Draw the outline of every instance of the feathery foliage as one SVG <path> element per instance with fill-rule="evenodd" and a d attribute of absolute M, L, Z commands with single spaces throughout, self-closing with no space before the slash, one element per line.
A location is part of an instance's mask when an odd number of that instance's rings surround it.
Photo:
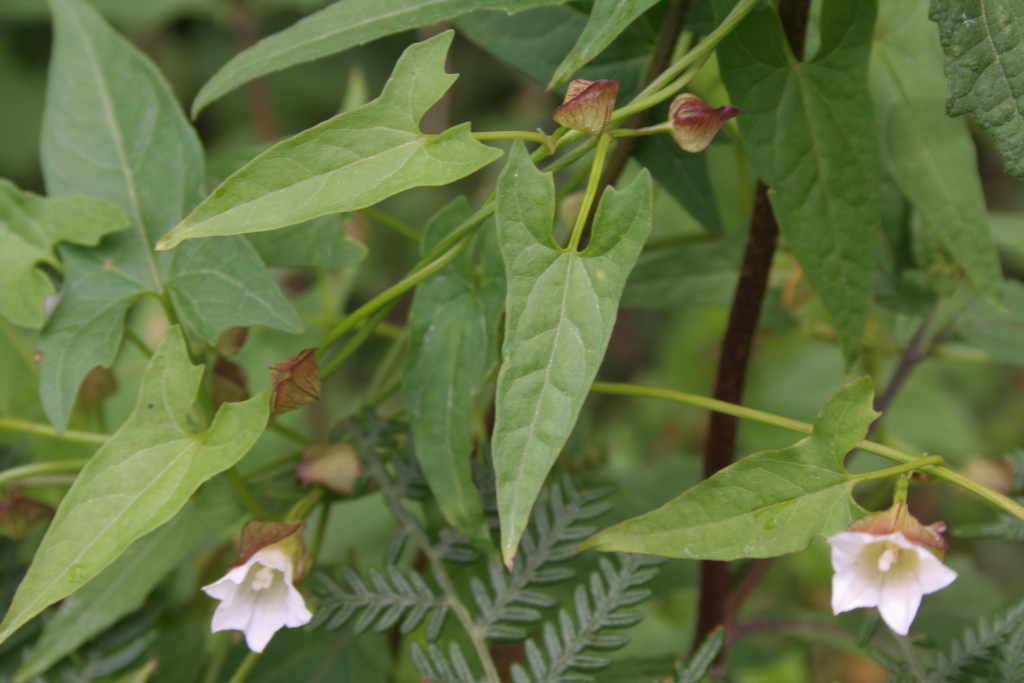
<path fill-rule="evenodd" d="M 632 626 L 643 618 L 643 613 L 622 610 L 643 601 L 651 594 L 649 590 L 636 588 L 652 579 L 659 571 L 653 565 L 660 564 L 663 559 L 643 555 L 625 554 L 619 556 L 619 569 L 615 568 L 609 559 L 602 557 L 600 561 L 600 571 L 591 574 L 588 589 L 581 585 L 577 586 L 574 596 L 575 619 L 565 610 L 558 610 L 558 627 L 547 621 L 543 627 L 543 643 L 546 653 L 532 640 L 526 641 L 526 656 L 529 672 L 517 663 L 511 667 L 513 683 L 538 683 L 583 682 L 595 680 L 587 672 L 603 668 L 612 663 L 609 658 L 592 654 L 584 654 L 585 650 L 613 650 L 628 643 L 628 637 L 617 634 L 598 633 L 603 630 Z"/>
<path fill-rule="evenodd" d="M 466 659 L 458 645 L 454 642 L 450 643 L 448 656 L 438 646 L 430 644 L 425 651 L 419 644 L 414 642 L 411 647 L 411 656 L 415 667 L 419 671 L 425 682 L 434 683 L 479 683 L 472 673 Z"/>
<path fill-rule="evenodd" d="M 724 645 L 726 633 L 724 628 L 718 628 L 704 639 L 700 646 L 687 663 L 682 662 L 678 665 L 673 683 L 700 683 L 705 677 L 718 654 Z"/>
<path fill-rule="evenodd" d="M 1004 649 L 1013 634 L 1024 625 L 1024 599 L 1001 614 L 994 617 L 982 617 L 974 627 L 966 629 L 962 635 L 954 641 L 947 652 L 940 653 L 936 660 L 936 669 L 931 679 L 937 683 L 972 683 L 976 677 L 981 677 L 985 680 L 991 680 L 998 675 L 998 663 L 1007 653 Z M 1019 652 L 1014 655 L 1019 657 Z"/>

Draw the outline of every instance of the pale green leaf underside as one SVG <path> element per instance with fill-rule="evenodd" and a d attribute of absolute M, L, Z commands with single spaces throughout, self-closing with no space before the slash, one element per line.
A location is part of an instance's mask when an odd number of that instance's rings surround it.
<path fill-rule="evenodd" d="M 575 45 L 558 67 L 548 86 L 548 90 L 568 79 L 579 69 L 602 52 L 615 38 L 643 13 L 659 0 L 597 0 L 594 4 L 586 27 Z"/>
<path fill-rule="evenodd" d="M 123 553 L 132 542 L 169 521 L 205 480 L 234 465 L 251 447 L 266 426 L 269 410 L 265 392 L 245 402 L 223 404 L 208 430 L 196 435 L 189 430 L 188 417 L 202 378 L 202 368 L 191 366 L 180 327 L 171 327 L 146 369 L 135 408 L 124 424 L 85 466 L 63 499 L 0 628 L 0 642 L 49 605 L 64 598 L 86 584 Z"/>
<path fill-rule="evenodd" d="M 254 247 L 265 264 L 274 267 L 290 267 L 311 266 L 327 268 L 346 268 L 360 263 L 367 255 L 367 246 L 360 241 L 345 234 L 343 225 L 349 214 L 332 214 L 274 231 L 248 234 L 246 238 Z"/>
<path fill-rule="evenodd" d="M 504 304 L 504 283 L 500 260 L 495 264 L 484 261 L 479 283 L 475 282 L 468 248 L 459 258 L 418 287 L 409 315 L 409 345 L 402 382 L 404 399 L 419 461 L 436 500 L 445 518 L 476 546 L 486 552 L 494 552 L 480 497 L 473 480 L 470 460 L 473 446 L 473 406 L 497 357 L 497 322 Z M 438 212 L 425 228 L 422 249 L 427 251 L 471 215 L 468 201 L 460 197 Z"/>
<path fill-rule="evenodd" d="M 294 332 L 301 331 L 300 320 L 252 249 L 231 240 L 210 241 L 199 259 L 152 253 L 152 244 L 199 201 L 203 170 L 202 147 L 163 77 L 149 59 L 115 31 L 90 6 L 80 0 L 51 0 L 55 30 L 41 145 L 44 176 L 50 196 L 85 195 L 104 198 L 120 207 L 128 216 L 130 228 L 108 236 L 94 249 L 65 245 L 58 247 L 64 261 L 65 281 L 62 298 L 41 336 L 40 395 L 47 417 L 58 432 L 63 432 L 82 379 L 96 364 L 109 365 L 115 357 L 122 339 L 124 317 L 133 302 L 143 295 L 168 295 L 183 307 L 178 316 L 193 329 L 213 342 L 222 330 L 233 325 L 267 325 Z"/>
<path fill-rule="evenodd" d="M 870 378 L 861 378 L 841 389 L 822 408 L 811 436 L 786 449 L 756 453 L 736 463 L 690 489 L 657 510 L 606 529 L 584 542 L 580 547 L 607 551 L 636 552 L 676 558 L 721 560 L 772 557 L 805 549 L 815 535 L 827 536 L 844 530 L 860 513 L 848 495 L 855 482 L 841 465 L 847 452 L 864 437 L 872 421 L 879 415 L 872 410 L 873 394 Z"/>
<path fill-rule="evenodd" d="M 963 267 L 976 286 L 992 301 L 998 303 L 1002 296 L 1002 275 L 995 243 L 990 231 L 986 205 L 977 168 L 976 151 L 964 121 L 947 118 L 943 107 L 945 88 L 940 50 L 934 26 L 927 18 L 928 0 L 890 0 L 881 5 L 872 56 L 871 87 L 876 109 L 883 160 L 890 176 L 951 254 Z"/>
<path fill-rule="evenodd" d="M 1005 163 L 1007 175 L 1024 178 L 1024 83 L 1020 75 L 1024 68 L 1024 0 L 932 0 L 930 16 L 937 23 L 943 51 L 946 80 L 946 110 L 951 117 L 971 113 L 979 125 L 991 134 Z"/>
<path fill-rule="evenodd" d="M 157 244 L 157 249 L 169 249 L 189 238 L 259 232 L 292 225 L 327 214 L 360 209 L 411 187 L 444 185 L 467 175 L 500 157 L 502 153 L 473 139 L 467 122 L 434 137 L 419 133 L 418 124 L 425 112 L 442 97 L 457 77 L 444 71 L 444 62 L 454 33 L 449 31 L 409 47 L 398 61 L 380 97 L 358 109 L 337 116 L 267 150 L 231 176 Z"/>
<path fill-rule="evenodd" d="M 875 0 L 824 0 L 821 19 L 821 48 L 807 62 L 797 63 L 789 49 L 776 11 L 769 7 L 756 9 L 724 40 L 718 52 L 723 80 L 742 115 L 737 119 L 758 174 L 771 189 L 769 196 L 782 234 L 830 314 L 848 362 L 857 355 L 871 305 L 878 229 L 880 224 L 878 143 L 874 122 L 874 108 L 868 91 L 867 71 L 875 13 Z M 732 0 L 715 0 L 716 12 L 720 17 L 735 4 Z"/>
<path fill-rule="evenodd" d="M 23 683 L 45 672 L 59 660 L 142 605 L 153 588 L 175 567 L 198 547 L 208 541 L 212 530 L 231 524 L 241 513 L 228 490 L 224 495 L 213 495 L 209 488 L 205 488 L 186 504 L 171 521 L 134 542 L 118 559 L 87 584 L 63 601 L 13 678 L 16 683 Z"/>
<path fill-rule="evenodd" d="M 250 80 L 294 65 L 328 56 L 387 35 L 448 20 L 471 11 L 481 9 L 501 10 L 512 13 L 535 7 L 558 4 L 566 0 L 387 0 L 345 0 L 338 2 L 297 22 L 292 26 L 268 37 L 234 57 L 217 71 L 198 93 L 192 107 L 193 118 L 211 102 Z"/>
<path fill-rule="evenodd" d="M 55 291 L 48 276 L 36 266 L 46 263 L 59 269 L 60 265 L 55 253 L 55 246 L 61 242 L 95 246 L 103 235 L 127 228 L 127 218 L 118 207 L 102 199 L 89 197 L 68 197 L 48 199 L 20 191 L 10 182 L 0 178 L 0 314 L 19 326 L 38 329 L 44 325 L 44 299 Z"/>
<path fill-rule="evenodd" d="M 502 550 L 506 563 L 510 563 L 545 479 L 573 427 L 603 357 L 610 336 L 623 287 L 651 227 L 651 180 L 646 170 L 623 191 L 608 190 L 602 198 L 595 217 L 592 244 L 582 253 L 562 252 L 552 239 L 555 202 L 552 176 L 536 170 L 520 141 L 514 146 L 509 162 L 499 179 L 496 216 L 507 281 L 505 337 L 497 389 L 495 426 L 492 441 L 502 533 Z"/>

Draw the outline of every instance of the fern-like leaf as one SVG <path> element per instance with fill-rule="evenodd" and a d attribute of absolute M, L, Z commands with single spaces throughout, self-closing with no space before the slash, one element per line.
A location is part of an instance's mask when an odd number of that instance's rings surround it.
<path fill-rule="evenodd" d="M 700 646 L 687 663 L 679 663 L 673 683 L 700 683 L 705 677 L 718 654 L 721 650 L 725 641 L 725 629 L 720 627 L 706 637 Z"/>
<path fill-rule="evenodd" d="M 1000 654 L 998 683 L 1019 683 L 1024 680 L 1024 626 L 1020 626 L 1013 632 L 1000 649 Z"/>
<path fill-rule="evenodd" d="M 997 665 L 1001 657 L 1001 648 L 1011 635 L 1024 624 L 1024 600 L 994 618 L 982 617 L 974 627 L 966 629 L 959 638 L 954 641 L 947 652 L 940 653 L 936 660 L 936 669 L 931 679 L 937 683 L 971 683 L 977 677 L 992 681 L 998 674 Z"/>
<path fill-rule="evenodd" d="M 432 641 L 439 635 L 449 608 L 445 599 L 434 592 L 417 572 L 404 573 L 393 565 L 387 565 L 383 573 L 371 567 L 369 574 L 369 587 L 352 568 L 342 567 L 344 578 L 350 590 L 345 590 L 339 583 L 324 575 L 317 576 L 326 594 L 318 602 L 317 612 L 307 628 L 325 627 L 329 629 L 336 629 L 349 622 L 358 614 L 351 629 L 357 634 L 371 628 L 376 631 L 384 631 L 399 623 L 401 633 L 408 633 L 417 627 L 430 614 L 426 637 Z"/>
<path fill-rule="evenodd" d="M 533 624 L 541 619 L 540 608 L 553 607 L 556 603 L 551 597 L 534 590 L 529 586 L 550 584 L 572 578 L 576 572 L 566 567 L 550 566 L 573 557 L 580 541 L 595 533 L 597 527 L 581 524 L 606 512 L 611 505 L 600 500 L 611 492 L 610 486 L 583 492 L 577 490 L 568 475 L 563 475 L 560 482 L 552 484 L 536 502 L 529 528 L 524 535 L 510 576 L 499 564 L 491 561 L 488 566 L 490 592 L 478 578 L 472 579 L 470 587 L 480 615 L 478 623 L 485 637 L 494 640 L 524 640 L 527 635 L 527 630 L 518 624 Z"/>
<path fill-rule="evenodd" d="M 612 663 L 607 657 L 583 652 L 587 650 L 609 650 L 621 647 L 628 642 L 628 638 L 618 634 L 601 633 L 601 631 L 632 626 L 643 618 L 642 613 L 623 610 L 644 600 L 650 595 L 650 591 L 637 587 L 653 579 L 658 570 L 652 565 L 661 564 L 661 559 L 643 555 L 620 555 L 620 565 L 617 570 L 608 558 L 602 557 L 600 561 L 600 571 L 592 574 L 587 586 L 578 585 L 574 597 L 575 620 L 565 609 L 558 612 L 558 626 L 546 621 L 542 631 L 544 651 L 532 640 L 526 641 L 525 650 L 529 672 L 519 664 L 513 665 L 511 669 L 513 683 L 588 683 L 594 680 L 587 672 L 603 668 Z"/>
<path fill-rule="evenodd" d="M 414 642 L 411 647 L 411 655 L 414 665 L 422 677 L 424 683 L 481 683 L 473 676 L 467 661 L 458 645 L 452 641 L 447 655 L 436 645 L 430 644 L 425 652 L 419 644 Z"/>

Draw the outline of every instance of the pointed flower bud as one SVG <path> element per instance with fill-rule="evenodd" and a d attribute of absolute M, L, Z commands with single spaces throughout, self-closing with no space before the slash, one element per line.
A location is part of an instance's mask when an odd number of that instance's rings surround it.
<path fill-rule="evenodd" d="M 0 500 L 0 536 L 6 536 L 15 540 L 20 540 L 25 537 L 34 525 L 53 516 L 54 508 L 23 495 L 17 490 L 10 490 L 6 496 Z"/>
<path fill-rule="evenodd" d="M 245 369 L 222 356 L 217 359 L 211 379 L 211 398 L 215 411 L 224 403 L 233 403 L 245 401 L 250 397 L 247 387 L 247 377 Z"/>
<path fill-rule="evenodd" d="M 351 444 L 340 443 L 338 444 L 315 444 L 306 448 L 303 453 L 303 461 L 296 466 L 296 472 L 302 484 L 306 486 L 317 483 L 336 493 L 348 495 L 351 491 L 356 481 L 363 472 L 361 461 Z"/>
<path fill-rule="evenodd" d="M 213 632 L 224 630 L 239 630 L 244 632 L 248 647 L 254 652 L 261 653 L 276 631 L 283 627 L 294 628 L 308 623 L 312 617 L 294 583 L 308 571 L 310 564 L 302 537 L 304 522 L 287 523 L 253 520 L 246 524 L 242 533 L 238 560 L 220 580 L 202 588 L 208 595 L 221 601 L 214 614 L 211 626 Z"/>
<path fill-rule="evenodd" d="M 728 105 L 714 109 L 692 93 L 679 94 L 672 102 L 669 111 L 669 120 L 672 127 L 671 134 L 682 149 L 694 153 L 702 151 L 708 146 L 724 122 L 738 115 L 741 110 Z"/>
<path fill-rule="evenodd" d="M 893 631 L 906 636 L 915 617 L 923 595 L 935 592 L 949 585 L 957 576 L 956 572 L 945 566 L 937 553 L 944 554 L 947 545 L 941 534 L 946 526 L 941 522 L 925 526 L 907 512 L 905 500 L 898 500 L 889 511 L 866 517 L 851 525 L 847 530 L 829 538 L 833 568 L 832 603 L 834 614 L 864 607 L 878 607 L 881 616 Z"/>
<path fill-rule="evenodd" d="M 553 119 L 561 125 L 593 135 L 599 135 L 605 128 L 614 110 L 619 84 L 617 79 L 592 81 L 581 79 L 575 79 L 569 84 L 564 102 L 553 112 Z"/>
<path fill-rule="evenodd" d="M 315 349 L 306 349 L 295 356 L 270 367 L 270 373 L 273 386 L 270 401 L 272 415 L 277 416 L 292 411 L 311 403 L 318 401 L 320 397 L 321 383 L 319 371 L 315 357 Z"/>

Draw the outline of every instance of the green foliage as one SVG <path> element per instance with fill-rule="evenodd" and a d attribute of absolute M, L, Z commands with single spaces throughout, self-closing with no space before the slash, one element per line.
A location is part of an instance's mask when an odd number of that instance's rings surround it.
<path fill-rule="evenodd" d="M 638 144 L 635 154 L 636 159 L 650 171 L 654 179 L 709 232 L 717 235 L 722 233 L 722 226 L 707 165 L 707 155 L 684 152 L 672 139 L 664 136 L 643 137 Z"/>
<path fill-rule="evenodd" d="M 850 496 L 855 481 L 843 467 L 844 456 L 862 439 L 878 414 L 872 409 L 873 389 L 869 379 L 859 379 L 840 390 L 822 407 L 811 436 L 786 449 L 753 454 L 719 472 L 658 509 L 605 530 L 584 542 L 582 548 L 646 553 L 679 558 L 730 560 L 747 557 L 771 557 L 805 549 L 815 535 L 828 536 L 842 531 L 861 514 Z"/>
<path fill-rule="evenodd" d="M 487 377 L 498 359 L 498 322 L 504 305 L 505 287 L 503 268 L 492 227 L 482 232 L 480 268 L 475 273 L 469 248 L 450 264 L 419 286 L 409 314 L 409 343 L 402 383 L 419 462 L 446 519 L 481 551 L 495 554 L 478 492 L 474 485 L 470 463 L 473 446 L 474 411 L 479 412 L 479 397 Z M 425 255 L 472 214 L 467 200 L 458 198 L 435 215 L 425 228 L 421 249 Z M 445 401 L 436 401 L 437 396 L 446 396 Z"/>
<path fill-rule="evenodd" d="M 658 0 L 596 0 L 585 29 L 569 53 L 560 64 L 548 85 L 548 90 L 569 79 L 577 70 L 606 49 L 619 34 L 643 13 L 655 4 Z"/>
<path fill-rule="evenodd" d="M 991 134 L 1006 165 L 1006 173 L 1013 177 L 1024 177 L 1024 115 L 1020 109 L 1024 90 L 1017 75 L 1024 64 L 1024 47 L 1019 22 L 1024 13 L 1024 5 L 1018 0 L 931 0 L 930 17 L 938 26 L 943 49 L 947 90 L 946 109 L 949 116 L 973 115 L 980 126 Z"/>
<path fill-rule="evenodd" d="M 877 0 L 826 0 L 821 8 L 821 47 L 804 62 L 797 62 L 788 47 L 777 12 L 765 7 L 754 10 L 721 45 L 718 52 L 723 82 L 729 90 L 732 103 L 745 113 L 737 120 L 752 161 L 763 181 L 771 188 L 769 195 L 781 233 L 830 315 L 849 365 L 857 356 L 870 309 L 880 214 L 878 144 L 867 77 Z M 723 16 L 736 3 L 731 0 L 715 0 L 716 14 Z"/>
<path fill-rule="evenodd" d="M 351 112 L 346 112 L 274 146 L 229 177 L 212 194 L 157 244 L 157 249 L 169 249 L 190 238 L 265 231 L 300 223 L 323 215 L 364 208 L 410 187 L 448 184 L 475 171 L 499 157 L 501 153 L 472 139 L 469 124 L 458 125 L 439 135 L 423 135 L 418 124 L 428 109 L 444 95 L 458 76 L 445 73 L 444 60 L 454 34 L 447 32 L 410 47 L 403 55 L 379 98 Z"/>
<path fill-rule="evenodd" d="M 384 5 L 376 0 L 347 0 L 332 5 L 303 19 L 288 29 L 271 36 L 231 59 L 205 84 L 193 103 L 192 111 L 193 117 L 211 102 L 250 80 L 300 63 L 324 57 L 387 35 L 448 20 L 472 10 L 501 10 L 511 13 L 535 7 L 560 3 L 565 0 L 406 0 L 397 0 Z"/>
<path fill-rule="evenodd" d="M 189 501 L 172 520 L 134 542 L 122 555 L 82 588 L 63 601 L 51 620 L 47 624 L 31 652 L 15 673 L 13 681 L 28 681 L 47 670 L 60 659 L 140 607 L 157 584 L 199 546 L 208 541 L 208 531 L 232 523 L 240 514 L 233 500 L 205 489 L 203 493 Z"/>
<path fill-rule="evenodd" d="M 59 270 L 61 266 L 54 247 L 62 241 L 94 247 L 104 235 L 127 227 L 127 219 L 118 207 L 102 199 L 85 197 L 43 198 L 20 191 L 10 182 L 0 179 L 0 291 L 0 313 L 16 325 L 38 329 L 44 324 L 44 304 L 46 297 L 54 293 L 53 283 L 38 266 L 44 264 Z"/>
<path fill-rule="evenodd" d="M 726 633 L 724 628 L 719 628 L 705 638 L 701 644 L 693 654 L 688 662 L 683 662 L 678 665 L 673 683 L 700 683 L 708 673 L 708 671 L 724 645 Z"/>
<path fill-rule="evenodd" d="M 223 405 L 208 430 L 196 434 L 188 423 L 188 414 L 198 389 L 203 371 L 190 364 L 182 333 L 179 328 L 171 328 L 147 368 L 134 412 L 112 438 L 90 460 L 64 498 L 0 628 L 0 642 L 49 605 L 81 588 L 121 555 L 132 542 L 170 520 L 203 482 L 235 464 L 252 446 L 267 423 L 269 407 L 265 393 L 243 403 Z"/>
<path fill-rule="evenodd" d="M 646 171 L 621 193 L 608 189 L 596 211 L 591 243 L 584 252 L 565 251 L 555 243 L 552 231 L 555 210 L 553 178 L 536 170 L 521 143 L 516 143 L 498 184 L 497 226 L 508 283 L 502 369 L 498 378 L 493 455 L 497 480 L 499 513 L 502 525 L 502 552 L 506 565 L 511 565 L 534 502 L 551 467 L 571 431 L 606 349 L 624 283 L 650 230 L 651 182 Z"/>
<path fill-rule="evenodd" d="M 558 683 L 562 681 L 577 681 L 584 683 L 595 680 L 587 673 L 607 667 L 612 662 L 607 657 L 591 654 L 584 654 L 586 650 L 608 651 L 621 647 L 629 641 L 625 636 L 599 632 L 608 629 L 617 629 L 634 625 L 643 618 L 643 614 L 623 610 L 646 599 L 650 594 L 649 590 L 638 588 L 652 579 L 659 571 L 651 565 L 661 564 L 662 559 L 639 555 L 625 555 L 620 557 L 618 569 L 606 557 L 600 560 L 600 572 L 593 572 L 586 587 L 578 584 L 574 593 L 574 618 L 565 609 L 559 610 L 557 627 L 551 622 L 545 622 L 543 629 L 544 652 L 533 640 L 527 641 L 525 651 L 529 670 L 517 664 L 511 667 L 511 676 L 514 683 Z"/>
<path fill-rule="evenodd" d="M 358 611 L 359 616 L 352 625 L 353 633 L 358 634 L 372 627 L 377 632 L 387 631 L 400 623 L 399 629 L 402 634 L 407 634 L 421 624 L 429 613 L 430 617 L 426 630 L 428 640 L 436 640 L 441 632 L 449 607 L 443 597 L 437 595 L 416 572 L 403 573 L 393 565 L 387 565 L 384 573 L 372 568 L 368 571 L 372 590 L 350 567 L 343 567 L 342 571 L 351 592 L 347 592 L 335 581 L 323 575 L 319 579 L 328 596 L 319 601 L 315 618 L 309 625 L 310 630 L 322 625 L 329 629 L 336 629 L 349 622 Z"/>
<path fill-rule="evenodd" d="M 885 168 L 929 228 L 934 231 L 945 248 L 963 267 L 979 290 L 996 304 L 1002 299 L 1002 276 L 994 241 L 989 230 L 986 207 L 976 168 L 976 153 L 965 122 L 947 118 L 942 107 L 944 84 L 934 26 L 926 20 L 926 0 L 901 0 L 881 4 L 872 55 L 871 90 L 875 103 Z"/>
<path fill-rule="evenodd" d="M 116 358 L 128 309 L 142 296 L 170 297 L 181 321 L 212 343 L 226 327 L 261 324 L 297 333 L 302 323 L 252 249 L 238 238 L 197 245 L 173 255 L 154 255 L 150 247 L 198 201 L 202 172 L 202 151 L 197 137 L 184 117 L 168 84 L 150 61 L 81 0 L 53 0 L 55 39 L 42 137 L 43 168 L 50 196 L 83 195 L 105 198 L 124 209 L 131 226 L 106 238 L 97 248 L 61 247 L 65 279 L 64 295 L 41 336 L 40 397 L 50 421 L 59 433 L 65 429 L 80 382 L 95 365 L 110 366 Z"/>
<path fill-rule="evenodd" d="M 997 662 L 1001 660 L 1004 643 L 1011 645 L 1018 642 L 1017 637 L 1007 643 L 1009 637 L 1024 625 L 1024 602 L 1020 602 L 999 615 L 990 618 L 984 617 L 973 627 L 966 629 L 960 637 L 954 641 L 947 651 L 938 654 L 935 671 L 930 677 L 938 683 L 970 683 L 977 677 L 984 677 L 990 681 L 997 675 L 998 669 Z M 1020 656 L 1019 651 L 1009 651 L 1009 656 L 1016 658 Z"/>

